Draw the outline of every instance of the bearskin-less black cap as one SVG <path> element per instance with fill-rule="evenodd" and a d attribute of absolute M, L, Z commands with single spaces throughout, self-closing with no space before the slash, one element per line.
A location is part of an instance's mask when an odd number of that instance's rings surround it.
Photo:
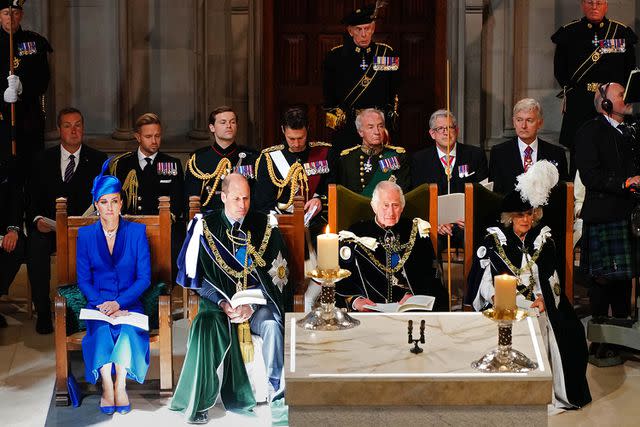
<path fill-rule="evenodd" d="M 523 201 L 521 197 L 521 193 L 515 190 L 511 190 L 505 197 L 502 202 L 501 208 L 501 212 L 525 212 L 534 208 L 528 201 Z"/>
<path fill-rule="evenodd" d="M 23 5 L 25 2 L 25 0 L 0 0 L 0 10 L 5 9 L 11 7 L 15 9 L 23 9 Z"/>
<path fill-rule="evenodd" d="M 358 9 L 357 9 L 344 17 L 341 23 L 346 25 L 353 26 L 367 24 L 373 22 L 374 18 L 373 17 L 375 10 L 375 4 L 370 4 Z"/>

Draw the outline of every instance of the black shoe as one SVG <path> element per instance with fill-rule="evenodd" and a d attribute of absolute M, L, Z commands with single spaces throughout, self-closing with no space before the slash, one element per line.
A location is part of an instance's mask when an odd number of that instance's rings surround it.
<path fill-rule="evenodd" d="M 5 317 L 1 314 L 0 315 L 0 328 L 6 328 L 8 325 Z"/>
<path fill-rule="evenodd" d="M 206 411 L 200 411 L 196 412 L 196 413 L 192 420 L 186 421 L 190 424 L 204 424 L 208 423 L 208 410 L 204 410 Z"/>
<path fill-rule="evenodd" d="M 52 320 L 50 314 L 38 314 L 36 324 L 36 332 L 43 335 L 50 334 L 54 331 Z"/>

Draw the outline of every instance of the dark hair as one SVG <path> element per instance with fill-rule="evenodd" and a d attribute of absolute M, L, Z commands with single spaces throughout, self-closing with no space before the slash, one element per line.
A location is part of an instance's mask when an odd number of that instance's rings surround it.
<path fill-rule="evenodd" d="M 308 128 L 308 120 L 307 113 L 304 108 L 300 107 L 290 107 L 283 113 L 281 126 L 285 129 L 288 128 L 297 130 L 299 129 Z"/>
<path fill-rule="evenodd" d="M 81 111 L 76 108 L 72 107 L 67 107 L 60 110 L 57 116 L 57 126 L 60 127 L 61 125 L 62 120 L 61 120 L 64 115 L 73 114 L 79 114 L 81 118 L 82 123 L 84 124 L 84 118 L 81 112 Z"/>
<path fill-rule="evenodd" d="M 136 132 L 139 132 L 142 126 L 146 125 L 155 124 L 162 126 L 161 122 L 159 118 L 156 114 L 152 113 L 146 113 L 137 118 L 134 128 Z"/>
<path fill-rule="evenodd" d="M 226 112 L 230 112 L 234 113 L 236 120 L 238 119 L 238 115 L 237 114 L 233 109 L 232 107 L 228 106 L 220 106 L 215 109 L 210 113 L 209 118 L 209 122 L 210 126 L 215 124 L 215 119 L 217 115 Z"/>

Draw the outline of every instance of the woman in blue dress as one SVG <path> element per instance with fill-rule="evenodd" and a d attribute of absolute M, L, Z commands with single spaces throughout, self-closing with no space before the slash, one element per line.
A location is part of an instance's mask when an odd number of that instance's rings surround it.
<path fill-rule="evenodd" d="M 140 297 L 149 286 L 151 273 L 149 249 L 145 225 L 126 221 L 120 217 L 122 205 L 121 184 L 115 176 L 104 175 L 109 160 L 104 163 L 101 174 L 94 179 L 92 194 L 99 217 L 99 222 L 78 229 L 76 262 L 78 286 L 88 301 L 87 308 L 98 310 L 111 317 L 126 316 L 130 312 L 144 313 Z M 86 381 L 95 384 L 101 378 L 103 390 L 99 410 L 109 415 L 115 412 L 128 413 L 131 408 L 126 389 L 126 377 L 143 383 L 149 364 L 149 337 L 147 331 L 128 325 L 112 325 L 104 321 L 86 320 L 87 332 L 82 344 Z"/>

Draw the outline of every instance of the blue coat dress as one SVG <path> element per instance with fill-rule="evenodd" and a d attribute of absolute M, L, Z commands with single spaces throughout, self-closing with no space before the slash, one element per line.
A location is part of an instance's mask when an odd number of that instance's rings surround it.
<path fill-rule="evenodd" d="M 78 230 L 76 261 L 78 286 L 88 301 L 87 308 L 94 309 L 106 301 L 118 301 L 120 309 L 143 313 L 143 308 L 140 298 L 144 291 L 149 287 L 151 275 L 150 256 L 145 225 L 127 221 L 120 219 L 112 254 L 109 253 L 106 239 L 100 221 L 88 226 L 82 227 Z M 82 344 L 86 380 L 95 384 L 99 376 L 99 369 L 108 362 L 124 366 L 127 370 L 128 377 L 140 383 L 143 383 L 149 364 L 149 337 L 147 331 L 128 325 L 118 325 L 114 326 L 102 321 L 87 321 L 87 332 Z"/>

